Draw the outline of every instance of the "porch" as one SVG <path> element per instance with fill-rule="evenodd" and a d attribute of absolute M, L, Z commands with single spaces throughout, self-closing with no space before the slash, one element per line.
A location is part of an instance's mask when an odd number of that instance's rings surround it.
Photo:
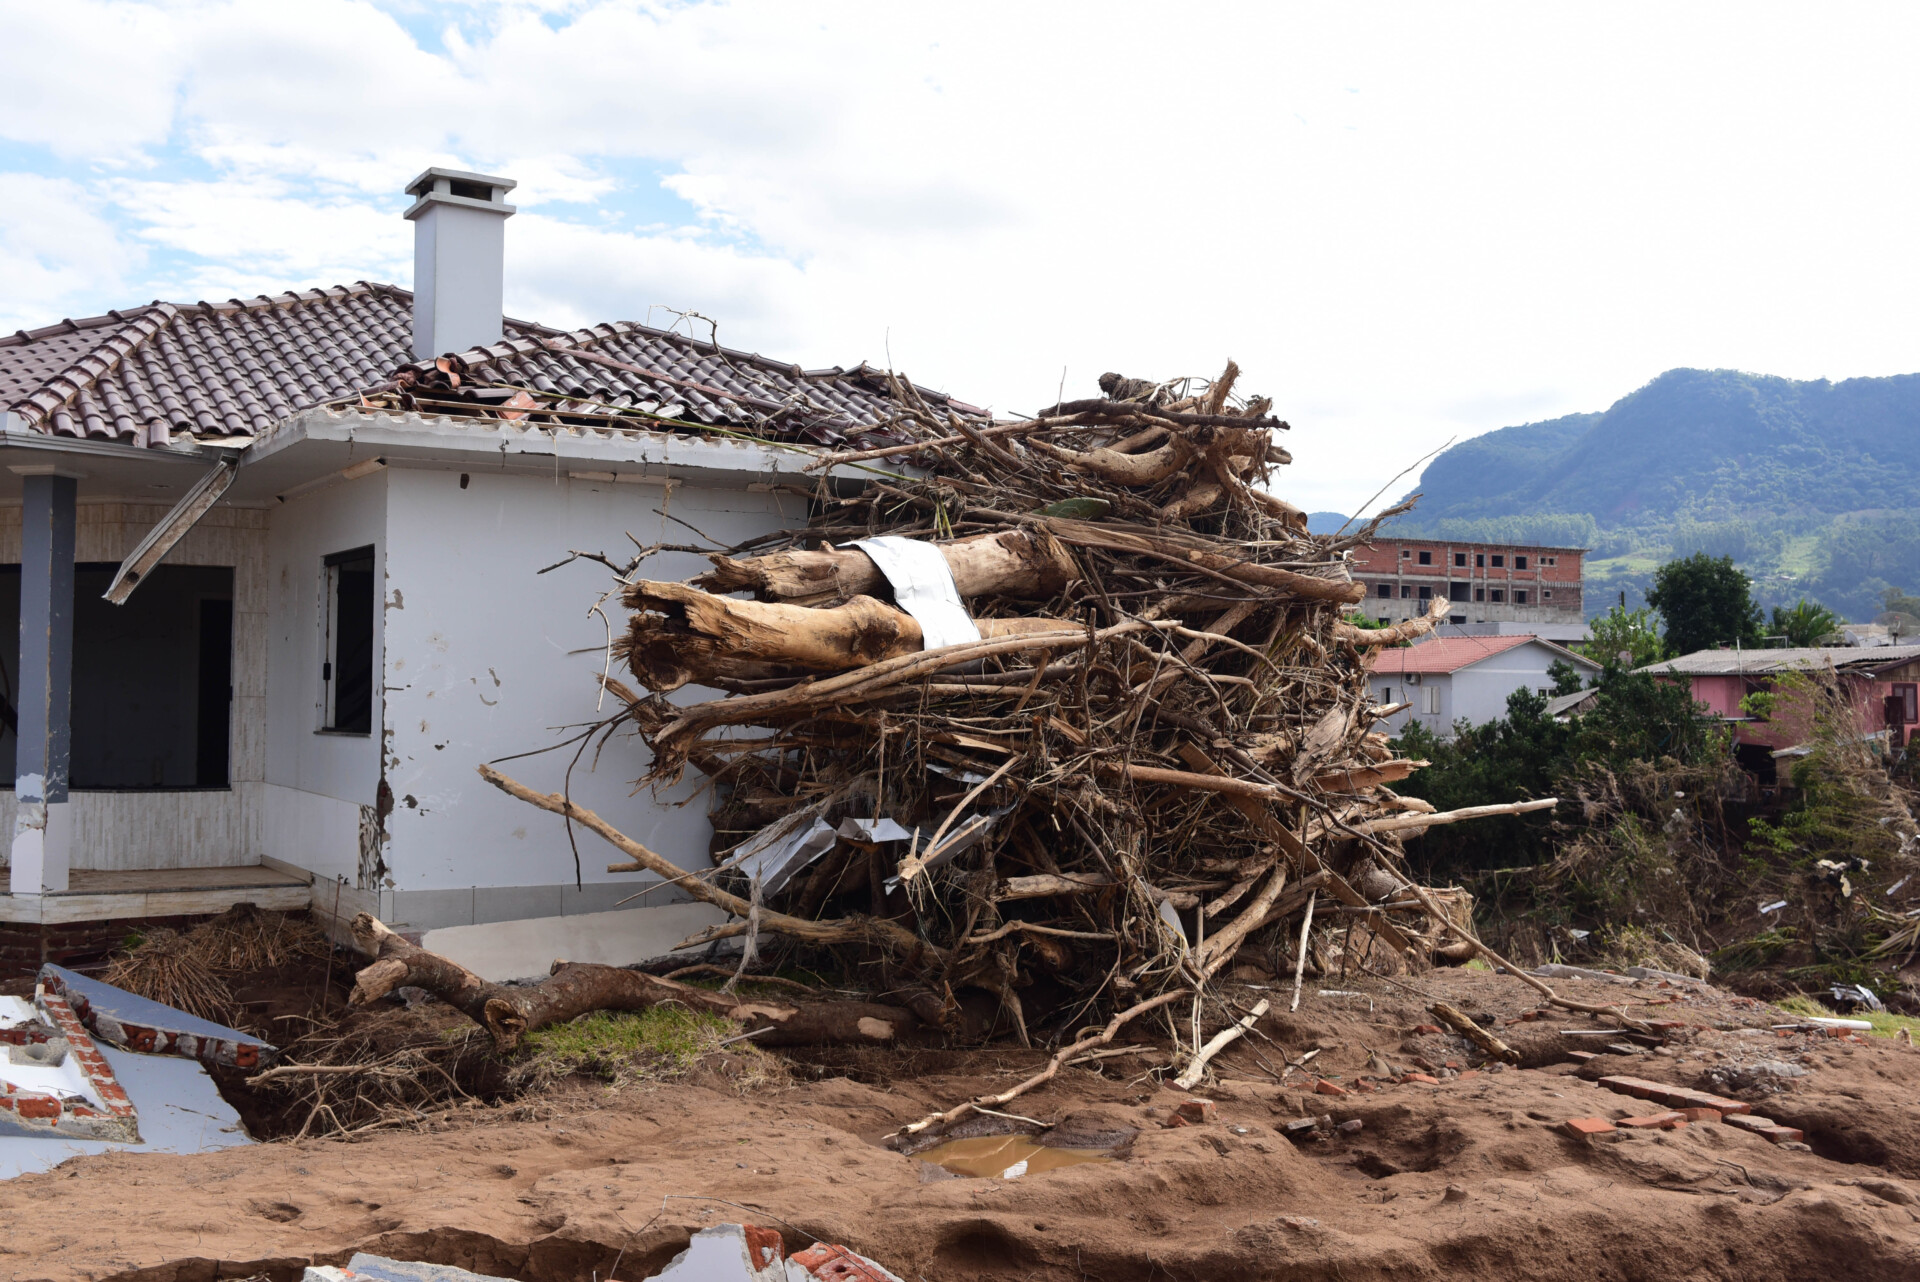
<path fill-rule="evenodd" d="M 0 925 L 42 926 L 86 922 L 215 915 L 245 901 L 269 910 L 305 910 L 310 906 L 312 875 L 276 861 L 248 866 L 125 870 L 72 869 L 68 889 L 35 896 L 0 893 Z M 7 870 L 0 866 L 0 885 L 4 885 Z"/>

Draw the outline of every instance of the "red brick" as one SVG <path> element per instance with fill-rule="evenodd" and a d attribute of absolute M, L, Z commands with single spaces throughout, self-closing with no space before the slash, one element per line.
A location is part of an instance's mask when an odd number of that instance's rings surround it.
<path fill-rule="evenodd" d="M 1567 1058 L 1575 1063 L 1584 1064 L 1598 1058 L 1598 1053 L 1585 1051 L 1572 1051 L 1567 1053 Z"/>
<path fill-rule="evenodd" d="M 1442 1031 L 1439 1027 L 1428 1024 L 1415 1025 L 1412 1031 L 1414 1035 L 1425 1035 L 1438 1034 Z"/>
<path fill-rule="evenodd" d="M 1193 1099 L 1181 1103 L 1175 1110 L 1175 1116 L 1188 1124 L 1199 1124 L 1213 1121 L 1217 1110 L 1214 1101 L 1200 1099 Z"/>
<path fill-rule="evenodd" d="M 1461 1080 L 1479 1076 L 1481 1070 L 1468 1069 L 1459 1074 Z"/>
<path fill-rule="evenodd" d="M 1680 1112 L 1670 1111 L 1652 1115 L 1622 1119 L 1616 1124 L 1622 1127 L 1645 1129 L 1678 1129 L 1687 1125 L 1687 1120 Z"/>
<path fill-rule="evenodd" d="M 1401 1077 L 1400 1081 L 1435 1085 L 1439 1085 L 1439 1080 L 1431 1075 L 1422 1073 L 1406 1073 Z"/>
<path fill-rule="evenodd" d="M 1561 1126 L 1565 1132 L 1578 1138 L 1587 1138 L 1595 1135 L 1613 1132 L 1615 1128 L 1613 1124 L 1605 1119 L 1595 1118 L 1574 1118 L 1566 1120 Z"/>
<path fill-rule="evenodd" d="M 1715 1109 L 1703 1107 L 1688 1107 L 1676 1110 L 1689 1121 L 1697 1123 L 1716 1123 L 1722 1121 L 1723 1113 Z"/>
<path fill-rule="evenodd" d="M 1776 1144 L 1786 1142 L 1804 1142 L 1804 1133 L 1800 1129 L 1777 1125 L 1759 1133 L 1771 1142 Z"/>
<path fill-rule="evenodd" d="M 1322 1078 L 1316 1080 L 1314 1088 L 1315 1093 L 1327 1095 L 1344 1095 L 1349 1093 L 1347 1088 Z"/>
<path fill-rule="evenodd" d="M 21 1118 L 42 1119 L 57 1118 L 61 1112 L 61 1105 L 57 1099 L 43 1096 L 20 1096 L 13 1102 L 17 1113 Z"/>

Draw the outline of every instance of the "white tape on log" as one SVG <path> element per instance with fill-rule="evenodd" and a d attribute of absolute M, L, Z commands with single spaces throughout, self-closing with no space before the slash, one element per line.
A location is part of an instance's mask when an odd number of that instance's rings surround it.
<path fill-rule="evenodd" d="M 892 587 L 896 604 L 916 620 L 923 631 L 923 649 L 929 650 L 981 640 L 981 634 L 960 599 L 950 566 L 937 546 L 901 536 L 881 536 L 852 543 L 872 560 Z"/>

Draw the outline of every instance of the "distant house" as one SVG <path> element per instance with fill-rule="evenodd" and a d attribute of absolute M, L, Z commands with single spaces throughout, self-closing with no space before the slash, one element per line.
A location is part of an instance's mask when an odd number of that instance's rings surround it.
<path fill-rule="evenodd" d="M 607 662 L 607 625 L 587 613 L 607 574 L 589 563 L 543 574 L 573 549 L 623 560 L 636 545 L 736 544 L 804 521 L 820 475 L 802 470 L 822 448 L 862 440 L 896 410 L 886 376 L 865 366 L 814 370 L 623 321 L 568 331 L 502 317 L 506 178 L 431 169 L 408 186 L 417 238 L 413 290 L 364 283 L 244 301 L 150 304 L 0 338 L 0 631 L 21 643 L 0 661 L 0 837 L 0 958 L 32 962 L 126 934 L 125 921 L 214 913 L 242 900 L 345 919 L 361 909 L 416 932 L 606 911 L 654 880 L 607 874 L 598 850 L 575 856 L 563 826 L 477 780 L 475 763 L 556 743 L 555 726 L 590 724 L 605 715 L 595 680 Z M 712 832 L 693 783 L 632 794 L 645 757 L 632 750 L 594 772 L 560 752 L 516 761 L 514 773 L 543 792 L 563 787 L 647 846 L 704 868 Z M 664 551 L 644 568 L 658 579 L 682 579 L 707 563 L 688 551 Z M 122 606 L 101 599 L 114 581 L 134 591 Z"/>
<path fill-rule="evenodd" d="M 1446 624 L 1480 635 L 1536 635 L 1564 643 L 1583 639 L 1586 629 L 1583 608 L 1583 549 L 1411 539 L 1378 538 L 1352 551 L 1352 575 L 1366 586 L 1367 597 L 1354 609 L 1386 623 L 1424 616 L 1434 598 L 1445 597 L 1452 603 Z"/>
<path fill-rule="evenodd" d="M 1508 695 L 1524 686 L 1547 696 L 1555 685 L 1548 671 L 1556 661 L 1572 664 L 1586 680 L 1600 673 L 1600 665 L 1560 645 L 1536 636 L 1490 636 L 1486 637 L 1445 637 L 1406 647 L 1388 649 L 1378 653 L 1368 679 L 1373 699 L 1380 704 L 1407 703 L 1413 705 L 1387 719 L 1388 730 L 1397 735 L 1415 720 L 1437 735 L 1448 736 L 1456 720 L 1482 723 L 1505 716 Z"/>
<path fill-rule="evenodd" d="M 1766 778 L 1772 778 L 1774 753 L 1800 743 L 1808 728 L 1799 718 L 1776 712 L 1770 719 L 1757 716 L 1741 707 L 1748 695 L 1774 691 L 1778 678 L 1787 673 L 1833 671 L 1854 708 L 1861 735 L 1887 735 L 1892 746 L 1902 745 L 1920 719 L 1920 645 L 1884 645 L 1867 647 L 1829 647 L 1778 649 L 1718 649 L 1701 651 L 1641 668 L 1637 671 L 1688 683 L 1694 699 L 1732 728 L 1736 753 L 1744 766 Z"/>

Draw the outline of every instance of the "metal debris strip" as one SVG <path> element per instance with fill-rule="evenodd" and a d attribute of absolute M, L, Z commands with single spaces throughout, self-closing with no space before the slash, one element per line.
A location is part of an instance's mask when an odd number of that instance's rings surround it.
<path fill-rule="evenodd" d="M 622 578 L 629 625 L 617 648 L 641 690 L 610 682 L 627 706 L 607 732 L 630 726 L 653 753 L 644 783 L 669 784 L 690 766 L 708 779 L 717 832 L 738 834 L 715 851 L 717 870 L 694 879 L 630 840 L 634 861 L 612 867 L 674 876 L 697 898 L 737 906 L 746 887 L 726 848 L 752 832 L 785 833 L 794 816 L 894 819 L 910 841 L 842 840 L 768 894 L 763 927 L 879 962 L 891 989 L 917 995 L 915 1010 L 957 1033 L 968 993 L 984 995 L 995 1032 L 1062 1049 L 1043 1077 L 1143 1013 L 1183 1000 L 1234 1024 L 1214 992 L 1237 961 L 1270 975 L 1294 972 L 1294 950 L 1321 975 L 1422 964 L 1449 935 L 1471 939 L 1467 898 L 1415 885 L 1400 844 L 1435 822 L 1553 805 L 1552 799 L 1455 816 L 1390 789 L 1425 762 L 1394 758 L 1366 677 L 1376 650 L 1427 633 L 1446 612 L 1377 630 L 1344 618 L 1363 598 L 1343 555 L 1374 526 L 1334 539 L 1308 534 L 1304 513 L 1269 490 L 1274 468 L 1290 461 L 1267 397 L 1239 397 L 1234 364 L 1217 379 L 1156 383 L 1106 376 L 1103 397 L 1057 404 L 1032 419 L 1005 423 L 929 400 L 903 378 L 888 384 L 896 414 L 874 431 L 902 443 L 821 455 L 814 469 L 886 459 L 888 474 L 848 498 L 820 489 L 809 524 L 735 550 L 688 584 Z M 858 544 L 877 537 L 918 542 L 943 556 L 980 638 L 926 649 L 927 633 Z M 687 683 L 720 689 L 726 696 L 686 705 L 665 696 Z M 565 814 L 571 805 L 488 775 L 511 794 Z M 1350 909 L 1294 925 L 1316 899 Z M 740 934 L 738 921 L 687 943 Z"/>

